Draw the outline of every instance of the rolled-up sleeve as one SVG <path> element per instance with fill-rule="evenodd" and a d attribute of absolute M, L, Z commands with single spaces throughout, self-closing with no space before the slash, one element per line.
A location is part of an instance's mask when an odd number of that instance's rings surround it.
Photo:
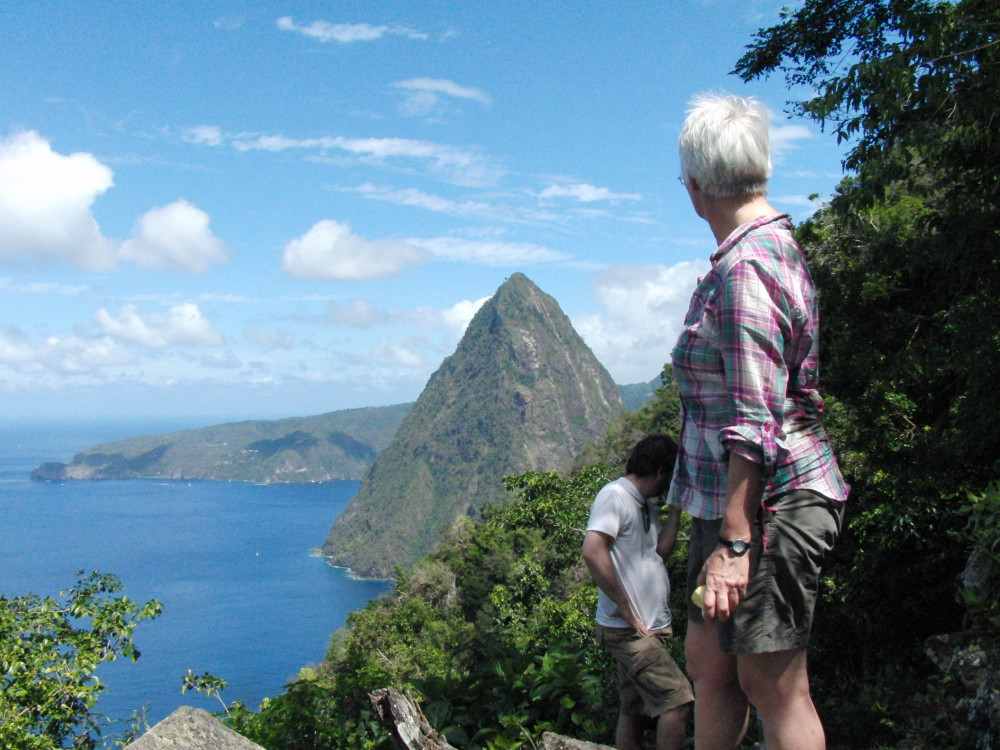
<path fill-rule="evenodd" d="M 784 356 L 785 338 L 790 329 L 788 306 L 779 282 L 765 264 L 755 259 L 748 259 L 732 265 L 723 281 L 717 310 L 720 349 L 724 365 L 727 390 L 731 403 L 729 423 L 719 431 L 719 438 L 725 450 L 738 454 L 760 465 L 765 478 L 774 476 L 784 451 L 782 418 L 789 375 Z"/>

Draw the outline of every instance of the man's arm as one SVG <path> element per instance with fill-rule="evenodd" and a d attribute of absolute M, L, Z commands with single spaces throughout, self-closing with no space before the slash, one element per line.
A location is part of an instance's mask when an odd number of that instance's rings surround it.
<path fill-rule="evenodd" d="M 632 625 L 638 635 L 645 636 L 649 633 L 643 623 L 632 609 L 628 597 L 621 584 L 614 569 L 610 554 L 610 548 L 614 540 L 608 535 L 598 531 L 592 530 L 586 532 L 583 548 L 583 558 L 596 584 L 616 605 L 618 614 Z"/>
<path fill-rule="evenodd" d="M 675 545 L 678 533 L 680 514 L 680 506 L 669 506 L 668 515 L 663 524 L 657 539 L 656 551 L 663 561 L 666 562 L 670 556 Z"/>

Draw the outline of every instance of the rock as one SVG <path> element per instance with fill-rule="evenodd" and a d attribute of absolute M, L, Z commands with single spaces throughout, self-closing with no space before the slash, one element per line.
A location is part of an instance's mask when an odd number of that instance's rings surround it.
<path fill-rule="evenodd" d="M 182 706 L 151 728 L 142 736 L 127 746 L 127 750 L 263 750 L 265 749 L 225 726 L 216 718 L 204 710 L 190 707 Z"/>
<path fill-rule="evenodd" d="M 447 741 L 444 736 L 432 728 L 417 704 L 411 699 L 392 688 L 384 688 L 369 693 L 369 697 L 382 724 L 389 730 L 395 747 L 399 750 L 455 750 Z M 615 750 L 608 746 L 577 740 L 546 731 L 543 735 L 539 750 Z"/>
<path fill-rule="evenodd" d="M 981 547 L 976 547 L 970 555 L 965 568 L 958 576 L 958 582 L 962 591 L 978 599 L 989 601 L 991 596 L 995 596 L 993 588 L 1000 571 L 995 571 L 992 554 Z M 959 602 L 964 601 L 960 595 Z"/>
<path fill-rule="evenodd" d="M 443 735 L 432 727 L 418 705 L 410 698 L 404 695 L 394 688 L 383 688 L 367 694 L 383 726 L 389 730 L 394 746 L 400 750 L 455 750 L 448 742 Z M 574 739 L 550 732 L 544 732 L 539 750 L 613 750 L 615 748 Z"/>
<path fill-rule="evenodd" d="M 942 710 L 943 714 L 955 717 L 970 737 L 976 737 L 976 744 L 967 746 L 976 750 L 989 750 L 1000 737 L 1000 647 L 978 632 L 934 636 L 925 642 L 925 652 L 932 662 L 945 674 L 957 678 L 946 695 L 949 702 Z"/>
<path fill-rule="evenodd" d="M 383 688 L 369 693 L 369 697 L 382 724 L 389 730 L 394 746 L 400 750 L 455 750 L 447 741 L 445 737 L 431 727 L 425 716 L 414 701 L 393 688 Z"/>
<path fill-rule="evenodd" d="M 545 732 L 542 736 L 540 750 L 615 750 L 608 746 L 574 739 L 553 733 L 549 732 Z"/>

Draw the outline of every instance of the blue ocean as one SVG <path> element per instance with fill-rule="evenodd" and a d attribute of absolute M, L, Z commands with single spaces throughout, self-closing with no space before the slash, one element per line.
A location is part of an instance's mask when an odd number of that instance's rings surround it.
<path fill-rule="evenodd" d="M 54 597 L 73 586 L 79 570 L 113 573 L 123 582 L 126 596 L 135 601 L 159 600 L 164 614 L 139 625 L 133 637 L 142 655 L 136 663 L 124 659 L 102 666 L 97 674 L 108 687 L 95 709 L 111 719 L 128 719 L 134 710 L 146 705 L 151 726 L 183 704 L 219 712 L 222 704 L 195 692 L 180 693 L 186 671 L 208 672 L 229 682 L 221 697 L 228 703 L 241 699 L 254 711 L 265 697 L 277 696 L 300 669 L 323 660 L 332 633 L 344 626 L 348 613 L 391 589 L 391 582 L 356 580 L 315 554 L 337 515 L 358 491 L 358 481 L 298 485 L 144 480 L 57 482 L 31 482 L 29 472 L 44 461 L 68 461 L 74 453 L 97 443 L 145 434 L 159 434 L 194 426 L 178 422 L 0 423 L 0 594 L 9 598 L 29 593 Z"/>

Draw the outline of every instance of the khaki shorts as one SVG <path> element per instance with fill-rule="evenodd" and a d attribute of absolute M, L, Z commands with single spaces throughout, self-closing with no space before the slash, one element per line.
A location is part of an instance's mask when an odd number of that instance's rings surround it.
<path fill-rule="evenodd" d="M 694 698 L 690 684 L 670 654 L 669 646 L 672 635 L 670 628 L 642 637 L 638 636 L 632 628 L 610 628 L 597 625 L 597 639 L 613 654 L 618 666 L 618 680 L 622 714 L 633 716 L 644 716 L 657 717 L 672 709 L 692 702 Z"/>
<path fill-rule="evenodd" d="M 764 653 L 805 648 L 808 644 L 823 561 L 839 535 L 844 511 L 844 502 L 830 500 L 814 492 L 802 490 L 768 499 L 761 506 L 753 529 L 750 551 L 750 580 L 747 593 L 729 621 L 717 623 L 716 630 L 720 649 L 726 653 L 743 654 Z M 717 547 L 722 520 L 692 519 L 687 583 L 689 595 L 695 588 L 705 560 Z M 702 612 L 688 599 L 689 621 L 703 622 Z"/>

